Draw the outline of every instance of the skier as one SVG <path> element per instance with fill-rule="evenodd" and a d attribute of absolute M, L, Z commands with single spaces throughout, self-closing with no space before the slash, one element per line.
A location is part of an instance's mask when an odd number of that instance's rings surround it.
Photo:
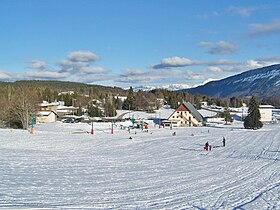
<path fill-rule="evenodd" d="M 225 146 L 225 137 L 223 137 L 223 142 L 222 140 L 223 146 L 224 148 Z"/>
<path fill-rule="evenodd" d="M 204 150 L 208 151 L 209 144 L 210 143 L 206 142 L 204 148 Z"/>

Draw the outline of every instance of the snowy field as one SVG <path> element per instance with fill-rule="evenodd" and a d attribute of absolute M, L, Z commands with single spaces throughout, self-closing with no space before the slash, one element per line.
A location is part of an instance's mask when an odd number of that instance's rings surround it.
<path fill-rule="evenodd" d="M 33 136 L 26 131 L 5 129 L 0 130 L 0 209 L 7 209 L 247 209 L 280 209 L 280 125 L 265 125 L 263 129 L 254 131 L 250 130 L 245 130 L 241 124 L 237 124 L 225 127 L 179 128 L 173 129 L 150 126 L 149 131 L 133 130 L 129 133 L 118 126 L 112 135 L 109 129 L 110 124 L 94 124 L 95 135 L 89 135 L 91 126 L 87 124 L 73 124 L 56 123 L 36 125 Z M 203 146 L 207 140 L 212 146 L 212 151 L 203 151 Z M 221 148 L 223 135 L 226 139 L 226 146 Z M 177 136 L 171 136 L 175 130 Z"/>

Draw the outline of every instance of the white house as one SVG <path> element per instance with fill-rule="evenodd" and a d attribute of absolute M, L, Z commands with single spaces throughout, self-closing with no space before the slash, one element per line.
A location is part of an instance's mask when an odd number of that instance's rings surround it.
<path fill-rule="evenodd" d="M 36 123 L 47 123 L 56 122 L 57 116 L 57 114 L 53 111 L 38 111 L 36 114 Z"/>
<path fill-rule="evenodd" d="M 202 101 L 201 104 L 201 106 L 207 107 L 208 105 L 209 104 L 205 101 Z"/>
<path fill-rule="evenodd" d="M 119 99 L 123 102 L 128 98 L 125 96 L 114 96 L 115 99 L 119 98 L 117 99 Z"/>
<path fill-rule="evenodd" d="M 271 105 L 259 105 L 259 109 L 261 116 L 261 117 L 260 121 L 265 122 L 271 122 L 272 120 L 272 109 L 275 108 Z"/>
<path fill-rule="evenodd" d="M 163 121 L 164 126 L 179 127 L 187 127 L 198 126 L 202 126 L 203 119 L 202 116 L 195 108 L 192 104 L 188 102 L 183 102 L 185 103 L 180 104 L 178 108 L 170 115 L 168 119 Z"/>

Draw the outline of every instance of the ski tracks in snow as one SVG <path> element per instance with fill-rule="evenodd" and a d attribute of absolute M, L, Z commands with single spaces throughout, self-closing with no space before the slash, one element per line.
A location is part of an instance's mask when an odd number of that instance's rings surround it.
<path fill-rule="evenodd" d="M 255 131 L 241 129 L 219 128 L 209 128 L 210 133 L 204 128 L 176 129 L 177 135 L 172 137 L 170 129 L 151 129 L 152 134 L 139 132 L 131 134 L 123 130 L 117 130 L 114 135 L 100 131 L 107 129 L 107 125 L 99 128 L 95 126 L 96 135 L 84 134 L 72 134 L 72 125 L 61 125 L 47 125 L 47 132 L 42 125 L 34 136 L 18 131 L 0 130 L 0 169 L 0 207 L 4 208 L 75 209 L 275 209 L 279 206 L 280 184 L 280 164 L 279 160 L 280 152 L 280 133 L 278 125 L 271 125 L 266 129 Z M 212 145 L 221 145 L 223 135 L 226 137 L 226 147 L 213 148 L 212 151 L 203 151 L 203 146 L 207 140 Z M 80 129 L 85 130 L 86 126 L 82 125 Z M 127 139 L 131 135 L 133 139 Z"/>

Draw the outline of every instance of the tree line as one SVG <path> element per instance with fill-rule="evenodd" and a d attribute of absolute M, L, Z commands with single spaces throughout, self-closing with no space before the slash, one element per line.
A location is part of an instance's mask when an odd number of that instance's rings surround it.
<path fill-rule="evenodd" d="M 152 112 L 156 109 L 160 109 L 163 104 L 167 104 L 172 108 L 176 109 L 179 103 L 187 101 L 195 105 L 197 109 L 201 109 L 201 102 L 205 101 L 210 105 L 214 104 L 218 106 L 229 107 L 240 107 L 244 103 L 249 105 L 249 99 L 243 98 L 232 97 L 228 99 L 224 99 L 204 96 L 199 94 L 193 95 L 186 92 L 176 92 L 163 89 L 157 89 L 147 92 L 139 90 L 136 93 L 131 86 L 128 91 L 117 87 L 107 87 L 95 85 L 89 85 L 81 83 L 54 81 L 21 81 L 13 83 L 6 83 L 0 82 L 0 126 L 18 127 L 27 129 L 30 123 L 32 116 L 35 116 L 35 106 L 43 101 L 51 102 L 58 101 L 64 101 L 65 106 L 73 106 L 78 107 L 76 115 L 83 115 L 83 108 L 87 108 L 89 117 L 103 117 L 101 116 L 111 117 L 116 115 L 116 110 L 134 110 Z M 280 102 L 280 98 L 272 98 L 260 101 L 264 105 L 269 103 L 277 107 Z M 230 122 L 228 111 L 224 114 Z M 61 92 L 66 92 L 72 90 L 73 94 L 67 93 L 61 94 Z M 122 100 L 122 96 L 126 96 L 126 100 Z"/>

